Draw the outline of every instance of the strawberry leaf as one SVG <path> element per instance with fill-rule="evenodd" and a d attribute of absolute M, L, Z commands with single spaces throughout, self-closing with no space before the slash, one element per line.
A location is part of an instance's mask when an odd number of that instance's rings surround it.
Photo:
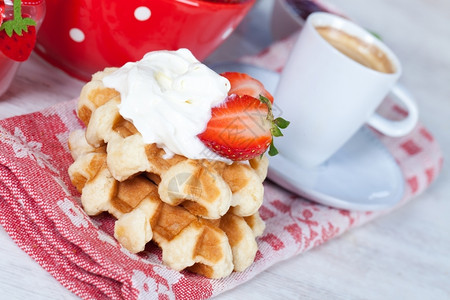
<path fill-rule="evenodd" d="M 279 117 L 274 120 L 274 121 L 277 126 L 282 129 L 283 129 L 287 128 L 290 123 L 290 121 L 288 121 L 282 118 L 283 117 Z"/>
<path fill-rule="evenodd" d="M 4 30 L 9 37 L 11 37 L 14 30 L 14 23 L 13 25 L 12 20 L 4 22 L 0 27 L 0 30 Z"/>
<path fill-rule="evenodd" d="M 26 25 L 27 27 L 30 26 L 36 26 L 36 22 L 31 18 L 27 17 L 27 18 L 22 19 L 22 24 Z"/>
<path fill-rule="evenodd" d="M 20 36 L 23 34 L 23 31 L 27 31 L 27 28 L 23 28 L 22 26 L 17 24 L 12 24 L 14 25 L 13 29 L 16 34 Z"/>
<path fill-rule="evenodd" d="M 273 139 L 270 145 L 269 150 L 268 152 L 269 156 L 274 156 L 278 154 L 279 153 L 275 146 L 274 147 Z"/>
<path fill-rule="evenodd" d="M 280 128 L 276 127 L 278 126 L 273 126 L 271 129 L 272 136 L 277 137 L 283 136 L 282 132 L 281 132 Z"/>

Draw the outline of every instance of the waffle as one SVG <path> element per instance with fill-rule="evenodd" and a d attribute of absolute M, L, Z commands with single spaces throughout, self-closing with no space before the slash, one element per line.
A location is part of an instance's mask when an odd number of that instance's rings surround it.
<path fill-rule="evenodd" d="M 120 97 L 120 95 L 117 91 L 113 89 L 107 88 L 103 85 L 102 79 L 107 75 L 118 69 L 116 68 L 106 68 L 104 71 L 95 73 L 92 77 L 92 80 L 89 82 L 82 88 L 78 103 L 77 112 L 80 119 L 86 126 L 90 119 L 91 115 L 94 110 L 105 103 L 111 99 L 115 97 Z"/>
<path fill-rule="evenodd" d="M 113 178 L 107 166 L 106 153 L 105 147 L 95 148 L 91 146 L 84 140 L 82 131 L 76 131 L 70 134 L 69 144 L 76 161 L 69 167 L 69 174 L 73 184 L 81 194 L 82 205 L 87 214 L 94 216 L 106 211 L 118 219 L 115 224 L 115 237 L 121 244 L 131 252 L 136 253 L 144 250 L 146 244 L 152 240 L 162 249 L 163 261 L 172 268 L 178 270 L 186 269 L 211 278 L 220 278 L 228 275 L 233 271 L 243 271 L 253 262 L 257 249 L 255 238 L 264 232 L 264 224 L 258 213 L 246 217 L 238 216 L 230 210 L 219 219 L 207 219 L 198 217 L 182 206 L 173 206 L 162 201 L 159 195 L 158 186 L 143 173 L 121 182 Z"/>
<path fill-rule="evenodd" d="M 94 75 L 91 81 L 83 87 L 78 104 L 77 113 L 87 129 L 72 132 L 69 139 L 69 148 L 75 161 L 68 170 L 72 182 L 81 194 L 82 205 L 87 214 L 93 216 L 106 211 L 116 218 L 115 237 L 125 248 L 134 253 L 142 251 L 148 242 L 152 241 L 162 248 L 164 262 L 175 270 L 186 269 L 211 278 L 225 277 L 233 271 L 243 271 L 253 262 L 257 249 L 256 237 L 262 234 L 265 225 L 257 212 L 263 201 L 263 182 L 267 174 L 268 161 L 265 156 L 245 162 L 235 162 L 231 164 L 203 159 L 195 160 L 178 155 L 167 158 L 163 149 L 154 144 L 145 144 L 141 135 L 132 124 L 119 114 L 120 94 L 114 90 L 103 86 L 102 77 L 116 69 L 109 68 Z"/>

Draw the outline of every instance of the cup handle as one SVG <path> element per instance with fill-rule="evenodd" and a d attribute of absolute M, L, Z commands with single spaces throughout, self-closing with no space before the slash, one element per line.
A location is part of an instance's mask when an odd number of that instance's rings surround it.
<path fill-rule="evenodd" d="M 403 103 L 408 112 L 408 116 L 401 120 L 395 121 L 389 120 L 375 113 L 370 117 L 367 123 L 385 135 L 393 137 L 398 137 L 403 136 L 407 134 L 412 131 L 416 124 L 418 120 L 418 110 L 417 106 L 415 102 L 411 96 L 404 88 L 399 85 L 395 85 L 391 91 L 391 92 L 399 102 Z"/>

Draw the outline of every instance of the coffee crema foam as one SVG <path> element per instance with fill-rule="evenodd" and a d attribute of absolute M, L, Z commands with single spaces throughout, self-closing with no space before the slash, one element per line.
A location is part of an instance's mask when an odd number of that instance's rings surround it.
<path fill-rule="evenodd" d="M 353 60 L 371 69 L 384 73 L 395 73 L 396 69 L 385 52 L 384 52 L 375 45 L 364 41 L 341 30 L 328 26 L 319 26 L 315 28 L 319 34 L 329 43 L 335 48 L 342 53 Z"/>

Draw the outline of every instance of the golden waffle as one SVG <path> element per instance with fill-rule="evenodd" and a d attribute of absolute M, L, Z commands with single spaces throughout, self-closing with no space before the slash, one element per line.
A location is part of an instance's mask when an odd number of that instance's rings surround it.
<path fill-rule="evenodd" d="M 145 144 L 141 135 L 132 124 L 119 114 L 120 95 L 116 90 L 103 87 L 102 78 L 116 69 L 110 68 L 94 75 L 92 81 L 86 84 L 81 93 L 77 110 L 78 116 L 87 125 L 86 130 L 72 131 L 68 144 L 75 162 L 68 168 L 72 182 L 80 192 L 83 207 L 87 214 L 92 215 L 108 212 L 116 218 L 115 237 L 125 248 L 135 253 L 143 250 L 148 241 L 153 241 L 162 248 L 164 262 L 176 270 L 186 269 L 213 278 L 227 276 L 232 270 L 239 271 L 245 270 L 253 261 L 257 250 L 256 237 L 262 234 L 265 225 L 257 212 L 263 201 L 263 182 L 267 174 L 268 160 L 265 156 L 245 162 L 226 163 L 204 160 L 194 160 L 178 155 L 168 158 L 164 157 L 165 151 L 154 144 Z"/>
<path fill-rule="evenodd" d="M 69 174 L 72 182 L 81 193 L 82 206 L 89 215 L 96 215 L 106 210 L 117 218 L 115 226 L 115 238 L 128 250 L 135 253 L 142 251 L 147 243 L 152 240 L 162 249 L 164 262 L 174 269 L 179 270 L 187 269 L 211 278 L 219 278 L 229 275 L 233 270 L 238 271 L 244 270 L 253 262 L 257 249 L 255 237 L 263 233 L 264 224 L 257 213 L 245 218 L 234 214 L 230 210 L 222 218 L 214 220 L 205 219 L 196 216 L 183 207 L 170 205 L 162 201 L 159 196 L 158 187 L 143 174 L 138 175 L 121 182 L 114 179 L 108 169 L 106 162 L 106 153 L 103 148 L 89 148 L 84 141 L 79 141 L 80 131 L 70 135 L 69 145 L 71 149 L 84 149 L 88 152 L 76 152 L 76 159 L 69 169 Z"/>
<path fill-rule="evenodd" d="M 102 105 L 111 99 L 115 97 L 120 96 L 118 92 L 113 89 L 107 88 L 103 85 L 102 78 L 118 69 L 116 68 L 106 68 L 104 71 L 95 73 L 92 77 L 92 80 L 85 85 L 82 90 L 79 98 L 77 110 L 78 116 L 84 123 L 86 126 L 90 119 L 92 112 L 96 110 L 96 108 Z"/>

